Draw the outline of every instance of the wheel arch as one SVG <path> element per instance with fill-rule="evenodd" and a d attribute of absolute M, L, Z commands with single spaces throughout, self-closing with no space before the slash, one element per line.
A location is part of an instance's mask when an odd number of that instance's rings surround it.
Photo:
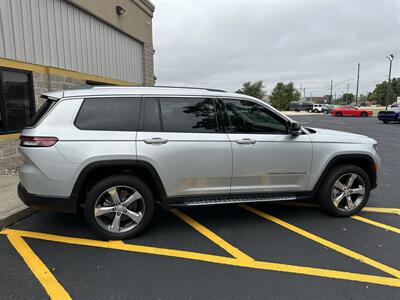
<path fill-rule="evenodd" d="M 93 162 L 84 167 L 81 171 L 76 180 L 70 197 L 77 199 L 77 205 L 78 207 L 84 203 L 85 198 L 85 194 L 89 187 L 93 185 L 98 180 L 106 176 L 117 174 L 132 174 L 144 180 L 145 182 L 153 192 L 153 196 L 161 201 L 166 198 L 166 193 L 163 184 L 159 175 L 155 168 L 148 162 L 140 160 L 121 159 L 123 160 L 106 160 Z"/>
<path fill-rule="evenodd" d="M 370 155 L 364 154 L 343 154 L 334 157 L 328 162 L 316 183 L 313 188 L 313 194 L 317 193 L 321 185 L 326 178 L 330 170 L 331 170 L 338 165 L 342 164 L 346 164 L 358 166 L 366 172 L 371 182 L 371 189 L 376 188 L 377 184 L 377 176 L 375 163 L 374 159 Z"/>

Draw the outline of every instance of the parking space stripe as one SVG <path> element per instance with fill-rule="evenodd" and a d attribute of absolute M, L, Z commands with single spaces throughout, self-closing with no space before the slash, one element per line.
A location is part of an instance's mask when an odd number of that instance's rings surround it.
<path fill-rule="evenodd" d="M 219 264 L 241 267 L 271 271 L 285 272 L 289 273 L 313 276 L 336 279 L 383 285 L 395 287 L 400 287 L 400 279 L 380 276 L 355 273 L 326 269 L 300 266 L 277 263 L 258 261 L 249 261 L 233 258 L 187 251 L 169 249 L 120 243 L 101 241 L 79 238 L 61 236 L 43 233 L 9 229 L 0 232 L 2 234 L 18 236 L 37 239 L 54 242 L 111 249 L 133 252 L 159 255 L 187 259 Z"/>
<path fill-rule="evenodd" d="M 304 207 L 317 208 L 320 206 L 318 205 L 319 204 L 294 201 L 285 201 L 281 202 L 272 202 L 268 204 L 285 206 Z M 392 208 L 372 207 L 365 207 L 361 210 L 364 212 L 371 212 L 380 213 L 395 214 L 400 215 L 400 209 L 398 208 Z"/>
<path fill-rule="evenodd" d="M 8 234 L 7 237 L 10 242 L 25 262 L 34 275 L 38 280 L 44 288 L 51 299 L 71 299 L 70 295 L 66 291 L 50 271 L 24 240 L 21 236 L 13 234 Z"/>
<path fill-rule="evenodd" d="M 352 216 L 352 218 L 362 222 L 364 222 L 374 226 L 382 228 L 386 230 L 394 232 L 400 234 L 400 228 L 398 228 L 388 225 L 378 222 L 368 219 L 364 217 L 358 216 Z"/>
<path fill-rule="evenodd" d="M 254 260 L 254 259 L 227 242 L 219 236 L 201 224 L 196 221 L 192 218 L 181 211 L 177 209 L 171 209 L 170 211 L 186 223 L 213 242 L 236 258 L 246 260 Z"/>
<path fill-rule="evenodd" d="M 346 248 L 325 239 L 304 230 L 298 227 L 284 221 L 271 215 L 247 205 L 239 205 L 243 208 L 265 219 L 281 226 L 287 229 L 296 233 L 325 246 L 331 249 L 369 265 L 394 276 L 400 279 L 400 271 L 398 270 L 378 262 L 365 256 Z"/>
<path fill-rule="evenodd" d="M 389 208 L 371 207 L 365 207 L 361 210 L 364 212 L 371 212 L 382 213 L 395 214 L 400 215 L 400 209 L 398 208 Z"/>

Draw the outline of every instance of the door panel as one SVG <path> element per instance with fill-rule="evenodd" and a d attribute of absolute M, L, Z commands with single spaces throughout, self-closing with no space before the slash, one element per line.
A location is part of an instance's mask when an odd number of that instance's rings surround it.
<path fill-rule="evenodd" d="M 288 132 L 287 121 L 268 108 L 257 102 L 242 100 L 223 99 L 226 114 L 225 118 L 228 124 L 228 135 L 231 141 L 233 154 L 233 168 L 231 188 L 232 193 L 304 191 L 308 182 L 312 160 L 312 144 L 307 134 L 302 134 L 298 136 L 294 136 Z"/>
<path fill-rule="evenodd" d="M 307 185 L 310 173 L 312 158 L 312 145 L 308 135 L 302 135 L 295 137 L 291 135 L 255 134 L 228 134 L 232 142 L 233 156 L 233 174 L 231 188 L 231 193 L 252 192 L 263 192 L 304 191 Z M 248 139 L 254 143 L 244 144 L 236 142 L 244 139 Z"/>
<path fill-rule="evenodd" d="M 232 170 L 232 152 L 230 142 L 227 134 L 223 133 L 208 134 L 204 133 L 179 133 L 157 132 L 138 132 L 137 137 L 137 151 L 139 160 L 144 160 L 152 164 L 158 172 L 168 196 L 211 194 L 229 193 Z M 164 139 L 164 143 L 149 144 L 144 140 L 156 138 Z"/>

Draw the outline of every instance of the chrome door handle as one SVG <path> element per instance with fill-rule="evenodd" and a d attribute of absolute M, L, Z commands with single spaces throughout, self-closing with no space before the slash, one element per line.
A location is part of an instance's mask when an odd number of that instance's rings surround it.
<path fill-rule="evenodd" d="M 144 142 L 147 144 L 165 144 L 169 141 L 166 139 L 155 137 L 156 138 L 148 139 L 144 139 Z"/>
<path fill-rule="evenodd" d="M 255 144 L 256 142 L 257 141 L 249 138 L 244 138 L 242 139 L 236 140 L 236 143 L 241 144 Z"/>

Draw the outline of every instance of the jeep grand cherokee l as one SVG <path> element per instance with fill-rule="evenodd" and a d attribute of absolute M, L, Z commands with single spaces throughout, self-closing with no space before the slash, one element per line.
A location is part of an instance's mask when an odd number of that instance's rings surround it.
<path fill-rule="evenodd" d="M 23 130 L 19 149 L 24 161 L 19 173 L 20 181 L 18 192 L 21 199 L 30 207 L 65 212 L 75 212 L 82 206 L 88 224 L 103 237 L 109 239 L 121 239 L 132 237 L 142 231 L 150 223 L 156 201 L 166 207 L 216 205 L 220 204 L 276 201 L 315 198 L 324 210 L 332 215 L 341 217 L 355 215 L 367 203 L 371 189 L 375 188 L 379 159 L 376 149 L 376 141 L 365 136 L 323 129 L 305 128 L 262 101 L 248 96 L 209 89 L 145 87 L 99 87 L 89 89 L 52 92 L 43 96 L 47 101 L 27 128 Z"/>

